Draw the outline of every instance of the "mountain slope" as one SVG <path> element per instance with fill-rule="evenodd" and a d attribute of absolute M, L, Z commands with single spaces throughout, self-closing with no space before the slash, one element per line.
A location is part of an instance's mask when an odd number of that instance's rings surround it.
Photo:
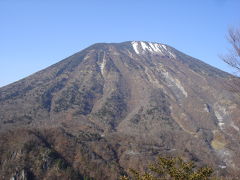
<path fill-rule="evenodd" d="M 7 137 L 4 142 L 7 146 L 1 147 L 1 151 L 22 152 L 25 146 L 20 146 L 18 142 L 33 143 L 43 140 L 59 155 L 72 171 L 100 179 L 115 179 L 117 175 L 126 173 L 129 167 L 142 168 L 155 158 L 157 154 L 180 155 L 195 160 L 200 165 L 207 163 L 213 165 L 215 169 L 224 175 L 233 174 L 239 170 L 239 128 L 240 124 L 239 113 L 239 98 L 224 85 L 232 79 L 230 75 L 182 53 L 171 47 L 163 44 L 138 41 L 119 43 L 104 43 L 96 44 L 22 80 L 4 87 L 0 89 L 0 130 L 3 137 Z M 26 168 L 36 177 L 49 177 L 55 166 L 51 165 L 47 170 L 37 170 L 16 158 L 10 156 L 11 163 L 19 165 L 19 171 Z M 16 141 L 18 149 L 13 145 L 9 139 L 14 138 L 17 134 L 9 135 L 9 131 L 16 130 L 19 134 L 24 133 L 28 137 L 31 132 L 42 135 L 32 138 L 28 138 Z M 13 176 L 15 169 L 10 167 L 7 172 L 3 163 L 0 173 L 7 177 Z M 3 154 L 0 160 L 8 165 L 10 161 Z M 96 173 L 90 170 L 94 167 L 100 168 Z M 24 157 L 33 151 L 22 153 Z"/>

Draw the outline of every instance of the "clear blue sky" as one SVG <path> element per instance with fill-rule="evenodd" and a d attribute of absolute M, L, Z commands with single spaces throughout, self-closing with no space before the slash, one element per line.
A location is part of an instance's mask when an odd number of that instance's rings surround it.
<path fill-rule="evenodd" d="M 96 42 L 120 42 L 132 40 L 140 40 L 151 41 L 168 44 L 192 56 L 200 59 L 214 66 L 227 71 L 232 71 L 224 63 L 219 60 L 218 55 L 226 53 L 226 49 L 228 45 L 226 38 L 227 31 L 230 26 L 240 26 L 240 0 L 123 0 L 119 1 L 115 0 L 0 0 L 0 86 L 16 81 L 61 60 L 62 59 Z"/>

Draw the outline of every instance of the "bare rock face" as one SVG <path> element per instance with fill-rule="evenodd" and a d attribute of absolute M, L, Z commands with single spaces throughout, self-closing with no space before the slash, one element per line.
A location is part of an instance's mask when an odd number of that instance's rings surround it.
<path fill-rule="evenodd" d="M 0 93 L 0 144 L 0 174 L 2 179 L 18 177 L 27 179 L 30 175 L 36 179 L 77 179 L 85 176 L 100 179 L 115 179 L 119 176 L 127 173 L 129 168 L 141 169 L 145 167 L 159 155 L 181 156 L 195 161 L 200 166 L 207 164 L 213 167 L 219 175 L 228 176 L 238 176 L 240 171 L 240 115 L 240 98 L 225 85 L 231 83 L 232 76 L 178 51 L 171 47 L 163 44 L 138 41 L 111 44 L 96 44 L 22 80 L 1 88 Z"/>

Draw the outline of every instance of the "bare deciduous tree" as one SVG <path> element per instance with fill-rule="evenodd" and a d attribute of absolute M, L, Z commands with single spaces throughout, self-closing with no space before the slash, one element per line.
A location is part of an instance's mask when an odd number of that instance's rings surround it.
<path fill-rule="evenodd" d="M 231 46 L 230 50 L 229 48 L 229 52 L 227 55 L 221 56 L 221 59 L 233 68 L 236 72 L 235 76 L 234 76 L 228 80 L 225 84 L 228 90 L 236 94 L 240 97 L 240 77 L 239 79 L 240 71 L 240 27 L 238 28 L 231 28 L 229 29 L 227 38 Z"/>
<path fill-rule="evenodd" d="M 225 62 L 231 66 L 233 68 L 239 72 L 240 72 L 240 28 L 230 28 L 228 33 L 228 37 L 227 38 L 231 46 L 231 49 L 230 49 L 228 54 L 224 56 L 221 57 L 223 60 Z"/>

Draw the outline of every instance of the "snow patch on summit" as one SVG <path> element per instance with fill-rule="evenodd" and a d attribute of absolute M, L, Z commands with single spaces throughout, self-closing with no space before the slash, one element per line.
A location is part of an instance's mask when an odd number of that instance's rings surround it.
<path fill-rule="evenodd" d="M 138 54 L 143 54 L 147 52 L 159 54 L 166 56 L 168 56 L 172 58 L 176 58 L 176 56 L 170 51 L 172 50 L 165 45 L 163 44 L 149 42 L 139 41 L 132 41 L 131 43 L 133 48 L 137 55 Z"/>
<path fill-rule="evenodd" d="M 151 49 L 151 45 L 150 47 L 147 43 L 143 42 L 140 42 L 141 45 L 143 50 L 146 51 L 148 51 L 153 52 L 152 47 Z"/>

